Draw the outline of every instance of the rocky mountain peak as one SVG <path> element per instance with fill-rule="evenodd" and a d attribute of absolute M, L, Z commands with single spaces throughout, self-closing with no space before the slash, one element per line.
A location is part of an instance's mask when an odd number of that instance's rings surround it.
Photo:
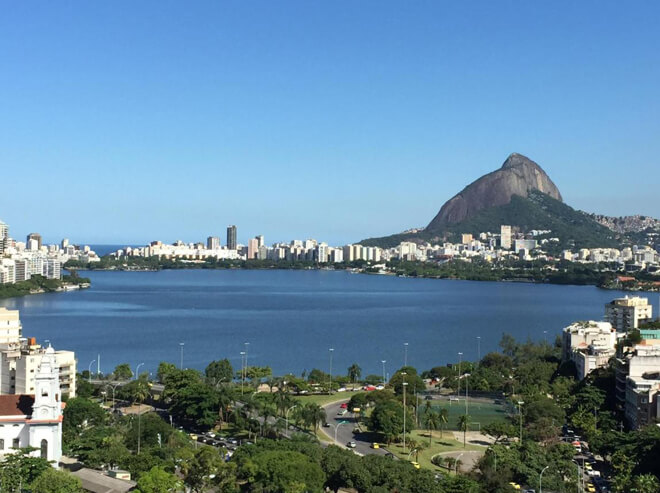
<path fill-rule="evenodd" d="M 469 185 L 444 204 L 436 216 L 427 226 L 427 230 L 441 230 L 450 224 L 454 224 L 470 218 L 483 209 L 504 205 L 510 203 L 512 195 L 516 195 L 527 198 L 530 192 L 535 190 L 546 194 L 555 199 L 562 201 L 561 194 L 556 186 L 542 168 L 536 163 L 522 154 L 511 153 L 500 168 L 483 176 Z"/>

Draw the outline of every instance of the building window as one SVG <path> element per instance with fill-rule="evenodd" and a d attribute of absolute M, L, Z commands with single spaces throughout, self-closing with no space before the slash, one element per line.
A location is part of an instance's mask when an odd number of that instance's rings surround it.
<path fill-rule="evenodd" d="M 13 439 L 12 448 L 16 449 L 20 448 L 20 443 L 19 438 L 15 438 Z"/>
<path fill-rule="evenodd" d="M 0 450 L 4 450 L 4 439 L 0 439 Z"/>
<path fill-rule="evenodd" d="M 43 439 L 41 442 L 41 458 L 43 459 L 47 459 L 48 457 L 48 443 L 46 439 Z"/>

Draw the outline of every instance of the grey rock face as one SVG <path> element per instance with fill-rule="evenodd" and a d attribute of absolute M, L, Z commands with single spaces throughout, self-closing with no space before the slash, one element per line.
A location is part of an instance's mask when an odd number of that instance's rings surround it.
<path fill-rule="evenodd" d="M 469 185 L 443 205 L 439 212 L 426 228 L 428 230 L 439 230 L 448 225 L 460 222 L 471 217 L 482 209 L 508 204 L 513 195 L 518 195 L 526 198 L 531 190 L 537 190 L 561 201 L 562 197 L 557 187 L 539 165 L 521 154 L 513 153 L 506 160 L 501 168 L 483 176 Z"/>

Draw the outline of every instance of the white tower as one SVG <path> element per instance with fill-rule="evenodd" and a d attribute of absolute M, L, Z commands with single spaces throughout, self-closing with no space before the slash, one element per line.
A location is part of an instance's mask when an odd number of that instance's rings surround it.
<path fill-rule="evenodd" d="M 49 345 L 43 356 L 35 380 L 35 397 L 32 414 L 29 424 L 29 445 L 38 449 L 34 454 L 53 462 L 56 468 L 61 456 L 62 418 L 62 411 L 61 394 L 59 380 L 59 369 L 57 365 L 53 348 Z"/>

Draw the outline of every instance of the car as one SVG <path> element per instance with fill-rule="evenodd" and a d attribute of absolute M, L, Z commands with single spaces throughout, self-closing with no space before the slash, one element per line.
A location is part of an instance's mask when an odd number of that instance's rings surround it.
<path fill-rule="evenodd" d="M 328 422 L 324 422 L 322 426 L 325 428 L 331 427 L 330 426 L 330 424 Z"/>
<path fill-rule="evenodd" d="M 509 485 L 515 490 L 521 490 L 521 486 L 518 484 L 514 482 L 509 482 Z"/>
<path fill-rule="evenodd" d="M 340 406 L 341 409 L 347 409 L 348 405 L 347 403 L 342 403 Z"/>
<path fill-rule="evenodd" d="M 591 478 L 600 477 L 601 474 L 600 471 L 594 470 L 593 469 L 587 471 L 588 476 L 593 477 Z"/>
<path fill-rule="evenodd" d="M 347 443 L 347 447 L 350 448 L 355 448 L 357 445 L 355 441 L 350 441 Z"/>
<path fill-rule="evenodd" d="M 425 400 L 431 400 L 434 398 L 430 395 L 426 395 L 425 398 Z"/>
<path fill-rule="evenodd" d="M 420 469 L 421 467 L 419 463 L 414 461 L 411 461 L 411 463 L 415 469 Z"/>
<path fill-rule="evenodd" d="M 589 483 L 589 484 L 586 485 L 586 489 L 588 493 L 596 493 L 596 489 L 595 489 L 594 485 L 593 485 Z"/>
<path fill-rule="evenodd" d="M 379 443 L 375 442 L 374 441 L 371 445 L 371 448 L 374 449 L 378 449 L 380 448 Z"/>
<path fill-rule="evenodd" d="M 216 436 L 216 434 L 212 432 L 208 432 L 210 433 L 207 433 L 207 437 L 208 436 L 211 438 L 215 438 Z"/>
<path fill-rule="evenodd" d="M 347 412 L 347 410 L 345 409 L 341 409 L 337 414 L 338 416 L 342 416 L 346 414 Z"/>

